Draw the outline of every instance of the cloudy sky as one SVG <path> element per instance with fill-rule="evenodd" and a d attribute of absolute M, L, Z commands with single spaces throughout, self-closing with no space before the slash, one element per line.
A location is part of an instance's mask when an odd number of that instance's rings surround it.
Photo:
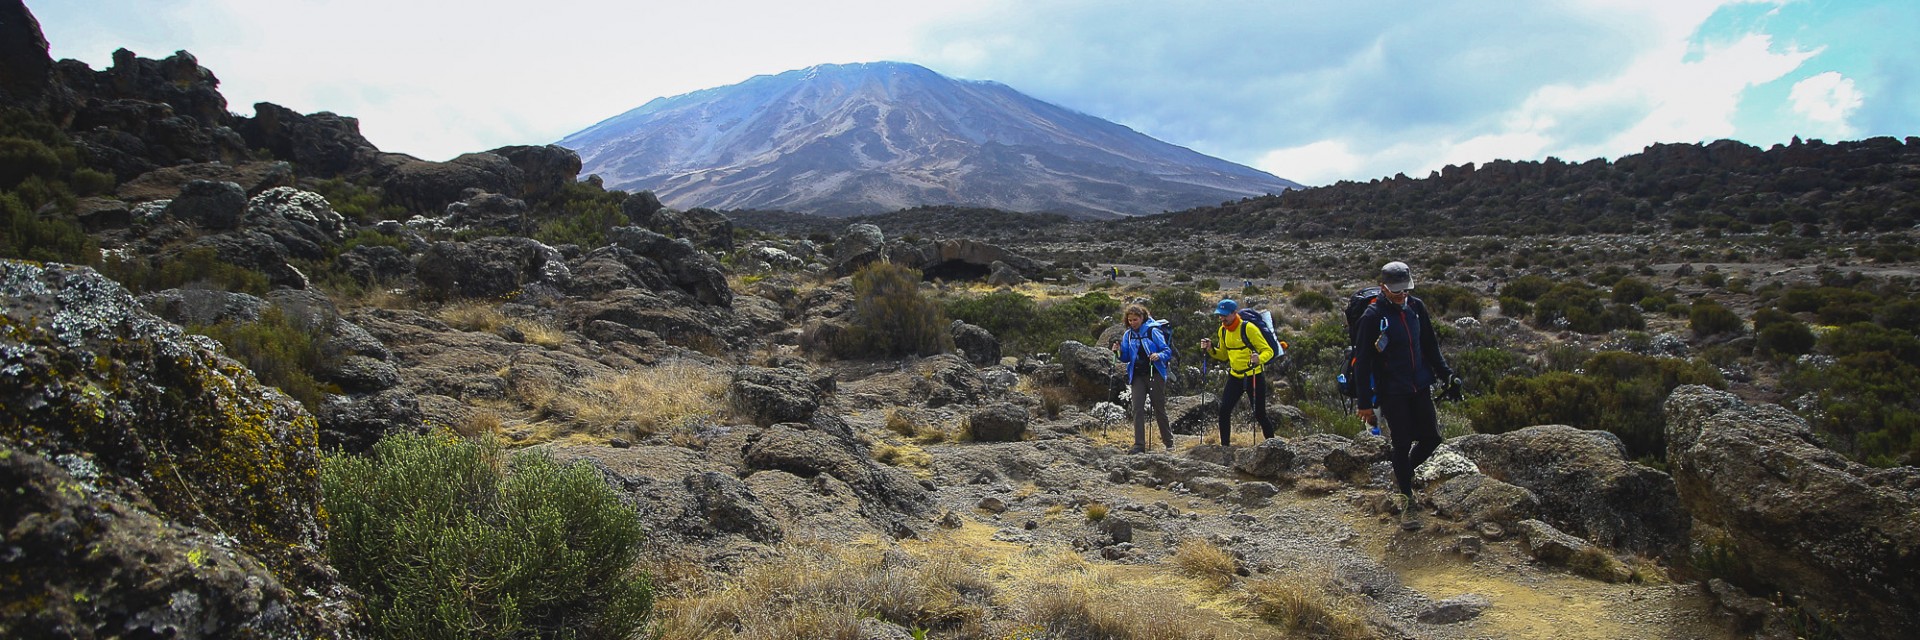
<path fill-rule="evenodd" d="M 1654 143 L 1736 139 L 1765 148 L 1798 136 L 1832 141 L 1920 133 L 1920 3 L 1909 0 L 1217 0 L 955 0 L 904 3 L 897 0 L 675 0 L 465 0 L 27 0 L 58 58 L 75 58 L 105 69 L 117 47 L 154 59 L 185 49 L 219 77 L 231 111 L 251 116 L 254 101 L 358 117 L 365 136 L 380 148 L 437 160 L 505 145 L 548 143 L 650 100 L 817 64 L 892 60 L 918 63 L 955 78 L 998 81 L 1041 99 L 1126 125 L 1149 135 L 1308 184 L 1427 173 L 1447 165 L 1495 160 L 1618 158 Z"/>

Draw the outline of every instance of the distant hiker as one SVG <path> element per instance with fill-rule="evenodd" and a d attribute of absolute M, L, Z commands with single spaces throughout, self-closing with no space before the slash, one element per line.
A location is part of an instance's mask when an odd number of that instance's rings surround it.
<path fill-rule="evenodd" d="M 1173 445 L 1173 437 L 1166 411 L 1167 383 L 1173 352 L 1165 331 L 1160 323 L 1152 319 L 1147 308 L 1140 304 L 1132 304 L 1124 309 L 1124 320 L 1128 329 L 1113 346 L 1128 372 L 1134 430 L 1134 444 L 1130 453 L 1144 453 L 1146 444 L 1144 403 L 1150 398 L 1161 441 L 1169 450 Z"/>
<path fill-rule="evenodd" d="M 1372 393 L 1358 393 L 1358 415 L 1367 422 L 1374 421 L 1376 408 L 1389 426 L 1390 454 L 1398 493 L 1392 498 L 1400 509 L 1403 529 L 1416 530 L 1422 526 L 1412 498 L 1411 486 L 1414 469 L 1430 457 L 1441 441 L 1431 387 L 1438 380 L 1453 385 L 1460 384 L 1440 352 L 1437 337 L 1424 302 L 1410 294 L 1414 287 L 1408 265 L 1397 260 L 1382 266 L 1379 277 L 1380 295 L 1356 322 L 1358 331 L 1355 369 L 1357 389 L 1372 389 Z"/>
<path fill-rule="evenodd" d="M 1115 282 L 1120 275 L 1120 270 L 1117 265 L 1111 267 L 1109 274 L 1109 282 Z"/>
<path fill-rule="evenodd" d="M 1264 363 L 1274 356 L 1274 348 L 1257 329 L 1253 329 L 1240 315 L 1237 303 L 1231 299 L 1223 299 L 1216 305 L 1215 314 L 1221 320 L 1214 339 L 1202 339 L 1200 346 L 1210 359 L 1225 361 L 1228 365 L 1229 377 L 1221 393 L 1218 423 L 1222 446 L 1231 446 L 1231 414 L 1243 392 L 1250 396 L 1255 419 L 1266 439 L 1274 436 L 1275 428 L 1266 411 L 1268 385 L 1264 375 Z"/>

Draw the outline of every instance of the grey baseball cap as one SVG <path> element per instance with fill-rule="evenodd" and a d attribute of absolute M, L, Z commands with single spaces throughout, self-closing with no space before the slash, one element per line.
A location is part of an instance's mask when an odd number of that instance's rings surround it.
<path fill-rule="evenodd" d="M 1381 284 L 1391 291 L 1398 293 L 1412 290 L 1414 287 L 1409 266 L 1403 262 L 1395 261 L 1388 263 L 1381 268 L 1380 277 Z"/>

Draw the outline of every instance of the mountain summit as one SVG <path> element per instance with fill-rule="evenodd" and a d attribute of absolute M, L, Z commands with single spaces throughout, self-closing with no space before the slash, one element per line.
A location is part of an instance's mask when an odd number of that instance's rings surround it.
<path fill-rule="evenodd" d="M 675 208 L 774 209 L 833 216 L 871 214 L 920 205 L 951 204 L 1096 216 L 1158 213 L 1299 188 L 1300 184 L 1158 140 L 1120 125 L 1035 99 L 1000 83 L 954 80 L 912 63 L 879 62 L 820 66 L 750 79 L 738 84 L 659 99 L 568 136 L 557 143 L 580 153 L 584 174 L 599 174 L 609 189 L 650 190 Z"/>

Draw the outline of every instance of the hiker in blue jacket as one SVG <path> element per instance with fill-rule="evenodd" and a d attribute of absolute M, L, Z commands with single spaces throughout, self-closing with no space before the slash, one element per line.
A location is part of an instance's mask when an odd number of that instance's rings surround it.
<path fill-rule="evenodd" d="M 1392 498 L 1401 511 L 1402 527 L 1414 531 L 1422 526 L 1413 502 L 1411 486 L 1414 470 L 1431 456 L 1441 441 L 1431 387 L 1438 381 L 1459 384 L 1439 349 L 1440 345 L 1424 302 L 1411 295 L 1413 284 L 1409 266 L 1396 260 L 1383 266 L 1379 278 L 1382 292 L 1357 323 L 1358 334 L 1355 369 L 1360 389 L 1372 389 L 1372 393 L 1359 393 L 1358 414 L 1364 421 L 1374 422 L 1376 409 L 1389 425 L 1390 452 L 1397 492 Z"/>
<path fill-rule="evenodd" d="M 1172 350 L 1164 330 L 1159 328 L 1144 305 L 1132 304 L 1125 308 L 1124 317 L 1127 330 L 1113 346 L 1128 373 L 1135 438 L 1131 453 L 1145 452 L 1145 402 L 1150 399 L 1163 444 L 1170 449 L 1173 445 L 1173 437 L 1166 411 L 1167 383 Z"/>

